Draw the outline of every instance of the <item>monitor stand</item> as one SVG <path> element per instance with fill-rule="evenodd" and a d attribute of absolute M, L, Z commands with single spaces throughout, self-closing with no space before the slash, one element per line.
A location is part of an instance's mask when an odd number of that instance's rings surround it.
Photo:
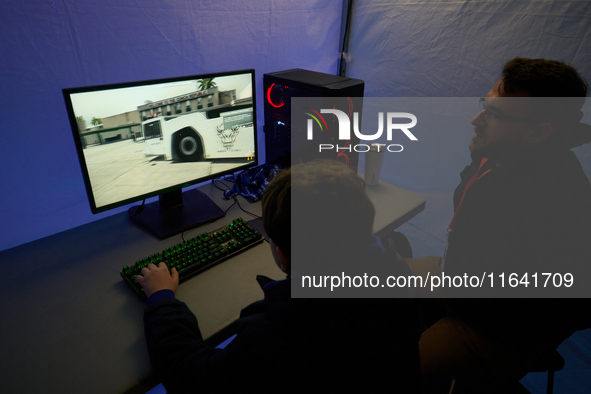
<path fill-rule="evenodd" d="M 131 207 L 129 210 L 130 217 L 136 222 L 156 235 L 161 238 L 166 238 L 203 224 L 214 221 L 226 215 L 225 212 L 211 200 L 208 196 L 196 189 L 192 189 L 184 192 L 179 190 L 163 194 L 159 196 L 159 201 L 154 202 L 140 206 Z"/>

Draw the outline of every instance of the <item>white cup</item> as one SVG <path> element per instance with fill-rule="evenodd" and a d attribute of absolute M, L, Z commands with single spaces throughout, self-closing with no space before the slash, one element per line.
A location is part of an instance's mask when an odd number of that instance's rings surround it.
<path fill-rule="evenodd" d="M 378 185 L 383 161 L 384 153 L 387 147 L 383 144 L 373 143 L 370 146 L 370 150 L 365 153 L 365 171 L 364 176 L 365 182 L 367 186 L 374 186 Z"/>

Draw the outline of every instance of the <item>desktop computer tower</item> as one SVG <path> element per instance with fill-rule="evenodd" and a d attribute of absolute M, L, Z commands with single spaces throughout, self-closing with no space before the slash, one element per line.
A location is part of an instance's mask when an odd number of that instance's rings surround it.
<path fill-rule="evenodd" d="M 301 69 L 292 69 L 263 75 L 264 90 L 264 113 L 265 157 L 267 163 L 277 162 L 284 166 L 289 166 L 297 155 L 299 161 L 303 157 L 310 159 L 317 157 L 331 157 L 343 162 L 356 172 L 358 168 L 358 154 L 352 148 L 359 142 L 351 129 L 351 141 L 338 141 L 338 122 L 336 116 L 327 113 L 322 116 L 323 122 L 327 129 L 322 136 L 324 142 L 331 142 L 340 147 L 348 147 L 348 149 L 337 150 L 319 155 L 317 142 L 306 140 L 304 127 L 300 121 L 296 122 L 296 118 L 300 113 L 292 115 L 291 108 L 292 98 L 310 98 L 314 106 L 320 101 L 313 98 L 322 98 L 323 107 L 338 109 L 348 114 L 351 122 L 353 121 L 352 113 L 357 112 L 361 118 L 364 82 L 360 80 Z M 292 130 L 293 126 L 298 130 Z"/>

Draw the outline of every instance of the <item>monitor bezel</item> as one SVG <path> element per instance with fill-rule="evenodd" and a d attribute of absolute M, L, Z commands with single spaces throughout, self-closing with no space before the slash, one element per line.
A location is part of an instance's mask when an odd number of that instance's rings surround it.
<path fill-rule="evenodd" d="M 127 82 L 68 88 L 62 89 L 77 154 L 84 181 L 86 193 L 92 214 L 97 214 L 148 199 L 187 188 L 218 178 L 258 166 L 260 153 L 258 146 L 258 135 L 255 69 L 242 69 L 238 70 L 205 73 L 157 79 L 141 80 Z M 253 160 L 245 164 L 217 173 L 188 180 L 185 182 L 174 185 L 101 206 L 97 206 L 85 158 L 71 97 L 72 94 L 114 89 L 126 88 L 195 80 L 207 78 L 231 76 L 250 73 L 252 88 L 252 98 L 255 154 Z"/>

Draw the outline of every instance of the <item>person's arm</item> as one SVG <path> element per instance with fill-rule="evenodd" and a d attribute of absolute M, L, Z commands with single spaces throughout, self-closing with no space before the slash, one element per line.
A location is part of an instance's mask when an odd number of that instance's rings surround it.
<path fill-rule="evenodd" d="M 210 383 L 206 374 L 211 367 L 210 356 L 218 351 L 207 346 L 203 340 L 196 317 L 185 304 L 173 298 L 173 300 L 162 300 L 147 308 L 144 314 L 144 325 L 146 341 L 151 364 L 169 393 L 186 392 L 192 392 L 201 387 L 208 387 Z"/>
<path fill-rule="evenodd" d="M 160 263 L 158 267 L 152 264 L 143 269 L 140 275 L 136 279 L 142 286 L 148 298 L 147 305 L 144 315 L 144 327 L 148 351 L 152 365 L 164 385 L 170 393 L 194 391 L 198 387 L 207 386 L 207 378 L 203 375 L 207 369 L 211 368 L 211 355 L 218 351 L 211 348 L 204 343 L 196 318 L 186 305 L 173 297 L 178 285 L 178 272 L 173 268 L 170 273 L 164 263 Z"/>

